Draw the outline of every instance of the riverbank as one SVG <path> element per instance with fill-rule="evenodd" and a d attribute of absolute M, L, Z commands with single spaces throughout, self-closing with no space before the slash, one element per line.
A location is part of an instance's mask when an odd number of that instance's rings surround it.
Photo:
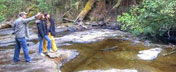
<path fill-rule="evenodd" d="M 86 70 L 94 70 L 93 72 L 100 68 L 99 72 L 105 72 L 106 70 L 114 68 L 118 70 L 121 69 L 131 69 L 140 72 L 146 71 L 149 72 L 172 72 L 175 67 L 173 61 L 176 60 L 175 55 L 174 53 L 173 55 L 166 57 L 162 57 L 162 53 L 163 54 L 167 53 L 170 49 L 169 50 L 170 45 L 153 44 L 152 42 L 148 43 L 149 42 L 142 41 L 138 38 L 134 37 L 131 33 L 123 32 L 118 30 L 104 29 L 92 29 L 80 31 L 64 33 L 66 31 L 70 31 L 63 27 L 58 27 L 58 34 L 62 33 L 65 35 L 59 35 L 55 38 L 57 46 L 59 49 L 58 51 L 52 54 L 52 53 L 48 56 L 43 57 L 38 55 L 38 45 L 37 36 L 34 31 L 32 40 L 28 40 L 34 43 L 30 45 L 29 46 L 29 50 L 31 58 L 32 56 L 33 63 L 25 63 L 23 55 L 23 52 L 21 51 L 20 57 L 22 61 L 16 64 L 13 63 L 13 51 L 14 53 L 13 45 L 15 44 L 11 44 L 12 48 L 8 48 L 9 46 L 10 45 L 4 46 L 1 44 L 4 48 L 0 51 L 1 56 L 0 57 L 0 71 L 3 72 L 12 72 L 10 71 L 17 72 L 57 72 L 61 69 L 62 72 L 74 72 L 80 71 L 86 72 Z M 151 61 L 146 61 L 138 59 L 137 56 L 138 52 L 142 50 L 147 50 L 151 48 L 156 48 L 154 47 L 158 47 L 163 49 L 168 48 L 168 49 L 162 51 L 156 59 L 157 60 Z M 11 36 L 8 33 L 7 35 L 1 36 L 3 40 L 0 41 L 0 42 L 5 41 L 6 38 L 7 37 L 8 41 L 13 39 L 13 34 L 11 38 L 7 36 Z M 170 71 L 165 70 L 169 67 Z M 166 67 L 164 68 L 162 69 L 162 67 Z M 161 68 L 162 70 L 158 70 Z M 153 63 L 155 64 L 150 64 Z"/>

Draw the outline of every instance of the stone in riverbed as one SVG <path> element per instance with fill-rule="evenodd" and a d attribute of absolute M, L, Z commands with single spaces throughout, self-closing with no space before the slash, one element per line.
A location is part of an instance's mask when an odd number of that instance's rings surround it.
<path fill-rule="evenodd" d="M 160 48 L 154 48 L 152 49 L 140 51 L 139 52 L 137 56 L 140 58 L 138 59 L 147 60 L 152 60 L 156 59 L 161 52 L 163 50 Z"/>
<path fill-rule="evenodd" d="M 9 35 L 13 33 L 14 32 L 13 28 L 8 28 L 0 30 L 0 36 L 7 35 Z"/>
<path fill-rule="evenodd" d="M 52 53 L 48 53 L 48 56 L 51 58 L 61 58 L 61 60 L 58 65 L 59 70 L 62 66 L 63 68 L 63 63 L 69 62 L 70 61 L 78 56 L 80 54 L 76 51 L 78 50 L 66 50 L 61 49 L 57 50 L 57 51 Z"/>
<path fill-rule="evenodd" d="M 32 59 L 33 62 L 31 63 L 26 63 L 25 60 L 24 56 L 22 52 L 22 50 L 20 54 L 20 59 L 21 61 L 17 63 L 14 63 L 13 60 L 14 48 L 13 50 L 11 49 L 3 51 L 0 52 L 0 55 L 3 55 L 1 56 L 0 57 L 0 72 L 58 72 L 57 68 L 57 64 L 52 60 L 41 56 L 38 54 L 38 44 L 34 45 L 28 47 L 29 50 L 29 54 Z"/>
<path fill-rule="evenodd" d="M 67 62 L 73 59 L 78 55 L 80 54 L 76 51 L 78 50 L 66 50 L 60 49 L 58 50 L 57 51 L 52 53 L 48 53 L 48 55 L 50 58 L 54 58 L 63 57 L 64 58 L 64 62 Z"/>
<path fill-rule="evenodd" d="M 127 33 L 116 30 L 101 29 L 91 29 L 93 30 L 88 30 L 80 32 L 75 32 L 65 36 L 58 38 L 54 38 L 56 39 L 56 43 L 60 43 L 61 40 L 63 44 L 65 42 L 82 43 L 87 43 L 99 41 L 104 39 L 107 38 L 116 37 L 114 36 L 120 37 L 128 35 L 127 34 Z"/>

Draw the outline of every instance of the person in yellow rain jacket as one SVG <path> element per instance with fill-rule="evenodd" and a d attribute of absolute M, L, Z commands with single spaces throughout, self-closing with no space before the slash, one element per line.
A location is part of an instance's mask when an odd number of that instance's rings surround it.
<path fill-rule="evenodd" d="M 53 51 L 56 51 L 57 49 L 56 42 L 55 44 L 54 36 L 56 35 L 55 30 L 55 26 L 54 21 L 50 16 L 50 14 L 46 14 L 48 13 L 44 14 L 46 19 L 46 21 L 45 21 L 47 25 L 47 30 L 48 28 L 49 34 L 48 35 L 51 40 L 52 45 L 51 43 L 52 46 L 51 47 Z M 43 42 L 43 52 L 47 52 L 47 42 L 45 39 Z"/>

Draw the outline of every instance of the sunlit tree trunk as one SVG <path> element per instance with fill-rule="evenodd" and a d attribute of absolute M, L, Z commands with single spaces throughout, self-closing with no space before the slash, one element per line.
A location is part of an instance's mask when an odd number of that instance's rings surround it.
<path fill-rule="evenodd" d="M 114 5 L 112 9 L 114 9 L 120 6 L 120 4 L 122 0 L 118 0 L 116 4 Z"/>
<path fill-rule="evenodd" d="M 75 22 L 82 21 L 88 13 L 92 8 L 92 7 L 96 0 L 88 0 L 88 1 L 84 8 L 77 17 L 74 22 L 77 23 Z"/>

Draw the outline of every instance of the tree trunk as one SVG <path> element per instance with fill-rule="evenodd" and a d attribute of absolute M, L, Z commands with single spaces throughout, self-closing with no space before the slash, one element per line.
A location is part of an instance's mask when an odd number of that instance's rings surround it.
<path fill-rule="evenodd" d="M 118 2 L 114 5 L 112 9 L 114 9 L 120 6 L 120 4 L 122 0 L 118 0 Z"/>
<path fill-rule="evenodd" d="M 88 1 L 85 7 L 84 8 L 77 17 L 74 22 L 77 24 L 77 22 L 79 22 L 83 20 L 88 13 L 92 8 L 92 7 L 96 0 L 88 0 Z"/>

